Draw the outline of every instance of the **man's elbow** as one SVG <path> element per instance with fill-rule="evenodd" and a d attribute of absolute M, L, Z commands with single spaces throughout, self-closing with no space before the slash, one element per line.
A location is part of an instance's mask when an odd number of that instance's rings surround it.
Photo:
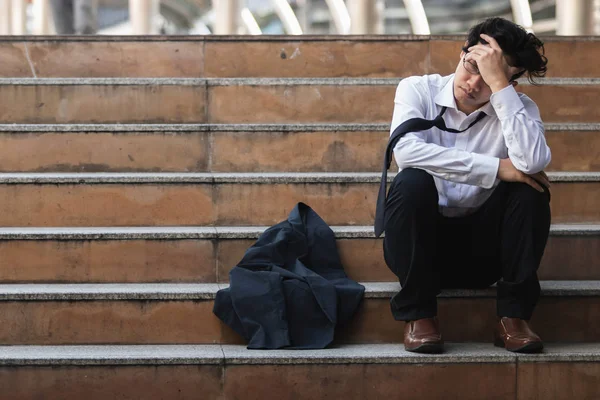
<path fill-rule="evenodd" d="M 405 148 L 399 143 L 395 149 L 393 153 L 395 162 L 400 170 L 412 167 L 410 158 L 409 154 L 411 154 L 409 150 Z"/>
<path fill-rule="evenodd" d="M 526 174 L 530 175 L 538 173 L 542 171 L 550 164 L 551 158 L 550 152 L 542 156 L 528 160 L 511 160 L 517 169 Z"/>
<path fill-rule="evenodd" d="M 400 158 L 396 158 L 396 163 L 399 169 L 401 170 L 403 169 L 408 168 L 412 165 L 409 165 L 408 161 L 404 158 L 398 157 Z"/>

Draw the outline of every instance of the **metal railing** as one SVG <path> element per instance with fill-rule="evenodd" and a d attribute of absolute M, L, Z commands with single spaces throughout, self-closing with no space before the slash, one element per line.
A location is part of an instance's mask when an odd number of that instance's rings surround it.
<path fill-rule="evenodd" d="M 269 5 L 270 23 L 275 18 L 281 27 L 280 33 L 297 35 L 314 33 L 310 21 L 311 6 L 316 14 L 326 12 L 325 23 L 331 24 L 330 33 L 341 34 L 387 34 L 399 33 L 390 28 L 388 22 L 401 20 L 413 34 L 426 35 L 435 34 L 441 25 L 457 26 L 457 17 L 440 9 L 452 10 L 452 1 L 423 0 L 213 0 L 121 0 L 130 17 L 120 30 L 110 29 L 109 33 L 132 34 L 140 35 L 166 33 L 160 29 L 162 9 L 170 2 L 187 2 L 195 5 L 202 4 L 203 15 L 197 23 L 204 26 L 202 33 L 227 34 L 265 34 L 265 17 L 257 16 L 249 4 Z M 0 0 L 0 34 L 5 35 L 71 33 L 105 33 L 96 29 L 89 32 L 77 28 L 77 18 L 98 18 L 98 12 L 81 13 L 77 10 L 96 9 L 104 0 Z M 600 24 L 598 16 L 600 9 L 600 0 L 504 0 L 497 2 L 508 17 L 531 32 L 542 33 L 555 33 L 559 35 L 599 35 Z M 68 23 L 76 26 L 64 30 L 65 15 L 72 15 Z M 59 9 L 70 3 L 70 14 Z M 464 5 L 469 0 L 454 0 Z M 120 0 L 110 0 L 114 3 Z"/>

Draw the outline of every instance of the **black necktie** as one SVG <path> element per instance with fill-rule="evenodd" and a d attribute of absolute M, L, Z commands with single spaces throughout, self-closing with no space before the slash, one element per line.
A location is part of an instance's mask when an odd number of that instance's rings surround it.
<path fill-rule="evenodd" d="M 447 107 L 443 107 L 438 115 L 435 119 L 431 120 L 420 118 L 413 118 L 406 121 L 396 128 L 393 132 L 388 143 L 385 154 L 381 182 L 377 202 L 374 228 L 376 237 L 380 236 L 384 229 L 384 215 L 387 196 L 386 192 L 387 178 L 387 171 L 390 166 L 392 158 L 392 153 L 395 146 L 399 139 L 407 133 L 427 130 L 436 127 L 441 130 L 447 131 L 453 133 L 460 133 L 466 131 L 486 116 L 484 112 L 480 112 L 476 119 L 464 130 L 458 130 L 446 127 L 445 123 L 442 117 Z"/>

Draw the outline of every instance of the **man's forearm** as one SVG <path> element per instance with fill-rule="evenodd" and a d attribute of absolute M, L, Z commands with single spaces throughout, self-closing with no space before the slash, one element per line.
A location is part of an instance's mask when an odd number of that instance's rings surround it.
<path fill-rule="evenodd" d="M 400 140 L 394 151 L 395 160 L 400 169 L 409 168 L 417 168 L 425 170 L 434 176 L 445 180 L 487 188 L 491 188 L 495 182 L 497 174 L 499 162 L 498 158 L 454 148 L 446 148 L 435 144 L 414 140 Z"/>

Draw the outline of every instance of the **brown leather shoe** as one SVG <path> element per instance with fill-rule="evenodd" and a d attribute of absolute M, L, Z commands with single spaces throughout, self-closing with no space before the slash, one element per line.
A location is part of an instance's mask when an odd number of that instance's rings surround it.
<path fill-rule="evenodd" d="M 404 332 L 404 342 L 405 350 L 420 353 L 439 353 L 443 351 L 443 341 L 439 329 L 437 317 L 432 318 L 427 318 L 406 322 Z"/>
<path fill-rule="evenodd" d="M 531 353 L 538 352 L 543 349 L 543 343 L 539 336 L 532 331 L 526 321 L 518 318 L 513 318 L 503 317 L 499 320 L 494 333 L 494 346 L 503 347 L 507 350 L 512 352 Z"/>

